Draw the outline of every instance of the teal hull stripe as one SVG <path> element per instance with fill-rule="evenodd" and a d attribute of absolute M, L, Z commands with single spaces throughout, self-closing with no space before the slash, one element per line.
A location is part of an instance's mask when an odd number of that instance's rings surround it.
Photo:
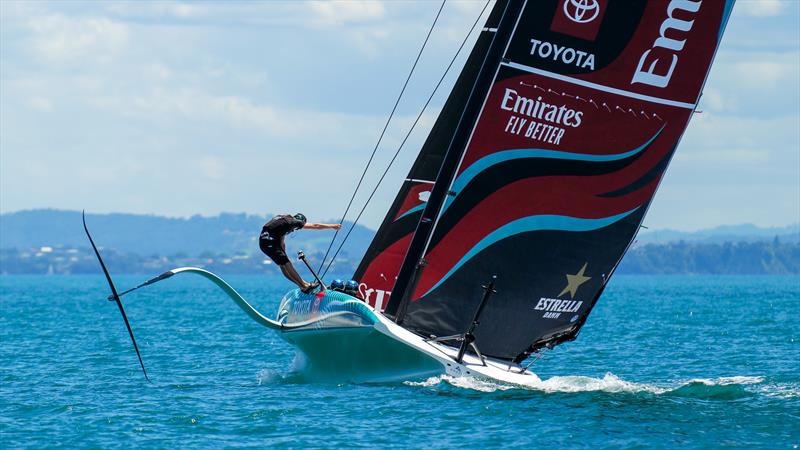
<path fill-rule="evenodd" d="M 441 285 L 462 266 L 485 249 L 499 241 L 515 235 L 529 232 L 550 230 L 557 231 L 582 232 L 596 230 L 610 225 L 623 219 L 639 209 L 638 207 L 632 210 L 606 218 L 590 219 L 556 215 L 541 215 L 525 217 L 506 224 L 486 236 L 471 249 L 431 288 L 422 296 L 424 297 Z"/>
<path fill-rule="evenodd" d="M 537 158 L 600 162 L 605 162 L 621 160 L 630 157 L 639 153 L 652 143 L 656 139 L 663 129 L 663 127 L 646 142 L 633 150 L 622 153 L 606 155 L 598 155 L 540 149 L 519 149 L 497 152 L 486 156 L 473 163 L 458 176 L 454 182 L 452 190 L 458 193 L 465 187 L 479 174 L 492 166 L 506 161 L 518 159 Z M 443 211 L 447 210 L 455 197 L 449 196 L 446 201 Z"/>

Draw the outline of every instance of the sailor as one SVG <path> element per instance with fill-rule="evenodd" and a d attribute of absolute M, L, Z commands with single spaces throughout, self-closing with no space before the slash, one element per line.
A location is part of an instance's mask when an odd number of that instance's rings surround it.
<path fill-rule="evenodd" d="M 259 240 L 260 249 L 277 264 L 285 277 L 296 284 L 306 294 L 318 286 L 317 282 L 311 283 L 305 282 L 295 269 L 286 254 L 284 237 L 288 234 L 301 228 L 318 230 L 323 229 L 340 229 L 342 224 L 326 224 L 308 223 L 305 215 L 298 213 L 293 216 L 286 214 L 277 215 L 267 222 L 262 228 Z"/>

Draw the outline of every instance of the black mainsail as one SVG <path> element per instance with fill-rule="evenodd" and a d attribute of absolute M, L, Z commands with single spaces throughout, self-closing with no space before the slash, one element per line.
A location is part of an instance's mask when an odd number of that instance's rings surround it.
<path fill-rule="evenodd" d="M 574 339 L 636 234 L 696 105 L 734 1 L 682 0 L 546 0 L 526 1 L 498 2 L 482 37 L 357 273 L 364 297 L 369 289 L 389 297 L 385 310 L 406 328 L 426 337 L 464 333 L 481 298 L 480 283 L 497 274 L 497 292 L 486 306 L 475 334 L 479 348 L 486 355 L 518 362 L 540 347 Z M 430 191 L 426 202 L 418 195 Z"/>

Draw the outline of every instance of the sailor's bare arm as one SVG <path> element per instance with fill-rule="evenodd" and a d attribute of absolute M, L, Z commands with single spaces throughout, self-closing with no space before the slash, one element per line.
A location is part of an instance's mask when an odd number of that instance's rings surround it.
<path fill-rule="evenodd" d="M 341 224 L 335 224 L 313 223 L 306 223 L 303 229 L 319 230 L 326 229 L 337 229 L 337 230 L 341 228 Z"/>

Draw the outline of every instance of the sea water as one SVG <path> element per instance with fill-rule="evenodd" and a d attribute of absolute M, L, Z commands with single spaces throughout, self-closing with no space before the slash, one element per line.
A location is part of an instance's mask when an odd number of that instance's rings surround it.
<path fill-rule="evenodd" d="M 106 300 L 108 289 L 101 276 L 0 276 L 0 447 L 114 448 L 119 447 L 173 448 L 266 447 L 558 448 L 683 447 L 798 448 L 800 437 L 800 282 L 798 276 L 760 277 L 659 276 L 614 278 L 576 341 L 549 351 L 530 367 L 543 381 L 528 389 L 466 378 L 439 377 L 388 384 L 331 384 L 306 382 L 296 370 L 294 350 L 274 333 L 253 322 L 214 286 L 199 277 L 176 277 L 123 298 L 152 383 L 144 380 L 116 305 Z M 288 283 L 279 278 L 232 276 L 226 278 L 261 311 L 272 315 Z M 144 280 L 142 276 L 119 276 L 116 283 L 123 289 Z"/>

